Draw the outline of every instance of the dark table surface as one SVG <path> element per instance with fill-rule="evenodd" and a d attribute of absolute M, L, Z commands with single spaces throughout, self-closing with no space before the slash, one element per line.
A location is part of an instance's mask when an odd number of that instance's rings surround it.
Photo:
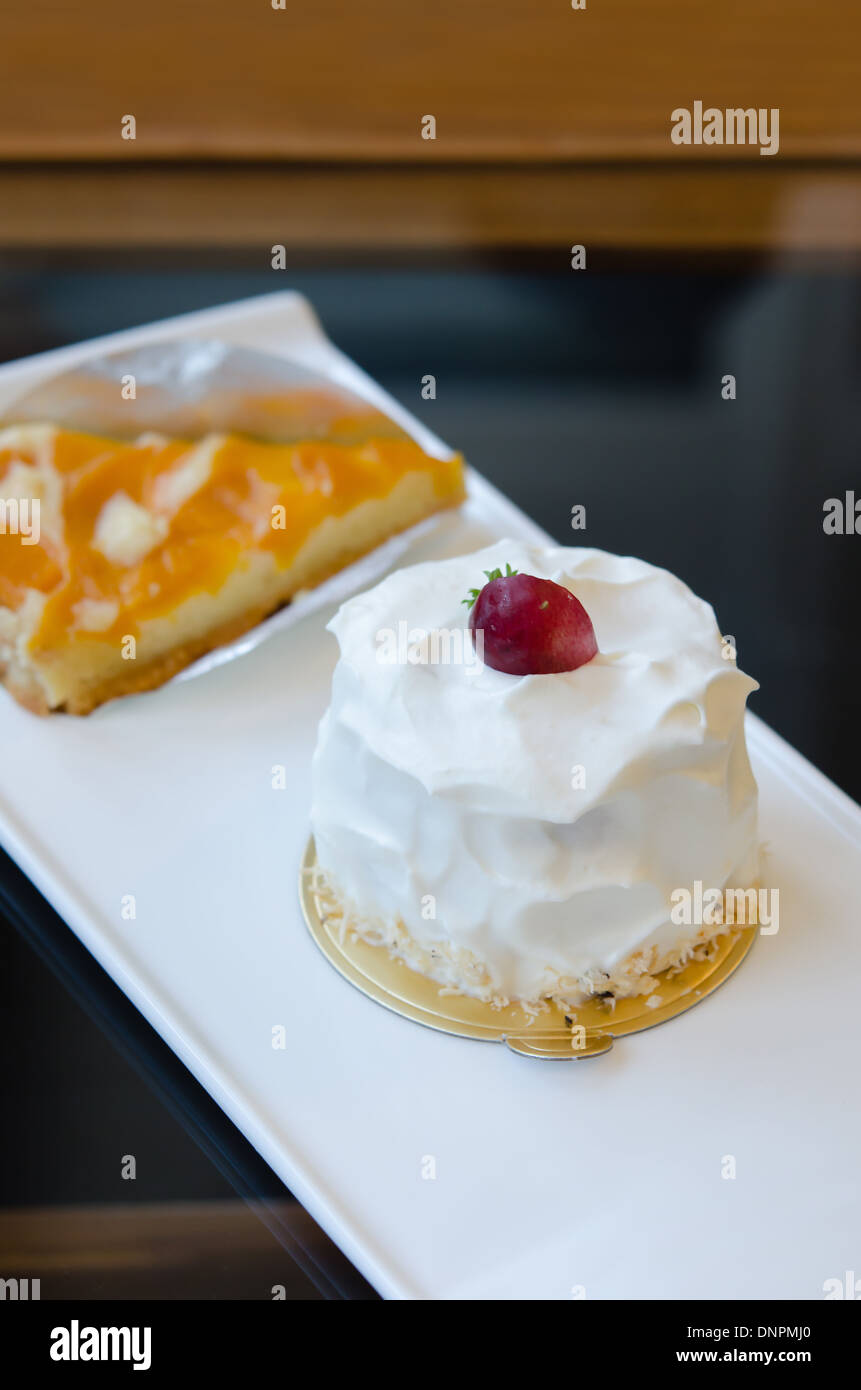
<path fill-rule="evenodd" d="M 826 499 L 861 490 L 861 275 L 845 270 L 627 268 L 604 274 L 558 271 L 545 264 L 301 267 L 285 275 L 210 264 L 60 266 L 0 262 L 0 359 L 5 360 L 200 307 L 293 286 L 310 296 L 333 340 L 559 540 L 634 554 L 675 571 L 715 606 L 723 632 L 735 635 L 740 664 L 761 682 L 750 706 L 851 795 L 861 799 L 861 742 L 858 738 L 860 534 L 826 535 L 823 522 Z M 0 861 L 0 998 L 4 1015 L 0 1087 L 4 1133 L 0 1165 L 0 1275 L 42 1271 L 42 1296 L 270 1297 L 275 1286 L 291 1298 L 375 1296 L 5 856 Z M 137 1156 L 136 1180 L 122 1178 L 117 1153 Z M 571 532 L 573 505 L 586 505 L 587 531 Z M 420 382 L 429 373 L 437 379 L 436 400 L 423 401 Z M 725 374 L 736 377 L 736 400 L 722 399 Z"/>

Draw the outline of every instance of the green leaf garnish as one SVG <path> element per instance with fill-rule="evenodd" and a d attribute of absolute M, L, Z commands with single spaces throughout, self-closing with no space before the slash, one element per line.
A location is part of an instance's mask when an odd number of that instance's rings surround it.
<path fill-rule="evenodd" d="M 506 563 L 504 575 L 499 567 L 491 571 L 484 571 L 488 582 L 505 577 L 511 577 L 519 573 Z M 471 610 L 482 590 L 474 588 L 468 591 L 469 596 L 460 602 L 464 604 Z"/>

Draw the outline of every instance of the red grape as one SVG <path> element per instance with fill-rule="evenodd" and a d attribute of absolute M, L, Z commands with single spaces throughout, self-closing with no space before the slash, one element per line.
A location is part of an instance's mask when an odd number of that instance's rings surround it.
<path fill-rule="evenodd" d="M 541 674 L 571 671 L 590 661 L 599 652 L 593 625 L 584 607 L 570 590 L 550 580 L 510 571 L 503 576 L 499 570 L 487 573 L 489 582 L 479 591 L 473 590 L 469 623 L 470 631 L 483 630 L 483 661 L 491 668 L 514 675 Z"/>

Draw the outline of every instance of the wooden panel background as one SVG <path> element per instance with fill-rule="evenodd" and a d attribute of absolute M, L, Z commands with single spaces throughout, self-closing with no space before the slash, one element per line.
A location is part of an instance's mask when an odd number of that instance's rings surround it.
<path fill-rule="evenodd" d="M 284 10 L 273 10 L 271 0 L 86 0 L 5 0 L 0 21 L 0 157 L 36 159 L 210 159 L 467 160 L 714 159 L 713 148 L 678 149 L 669 142 L 670 111 L 701 98 L 708 106 L 779 107 L 783 158 L 848 158 L 861 156 L 861 8 L 856 0 L 590 0 L 582 11 L 565 0 L 286 0 Z M 439 122 L 436 142 L 419 138 L 420 117 L 431 112 Z M 137 141 L 120 140 L 121 117 L 130 112 L 137 119 Z M 741 147 L 720 151 L 726 158 L 764 160 L 755 149 Z"/>
<path fill-rule="evenodd" d="M 159 0 L 125 4 L 112 0 L 5 0 L 0 17 L 0 248 L 228 247 L 263 255 L 267 243 L 346 255 L 352 249 L 563 248 L 575 242 L 626 250 L 859 250 L 861 240 L 861 2 L 851 0 L 587 0 L 584 11 L 554 0 L 282 0 Z M 780 152 L 768 158 L 752 146 L 675 146 L 669 139 L 671 111 L 699 100 L 720 107 L 780 108 Z M 121 139 L 121 121 L 129 113 L 137 120 L 137 139 Z M 437 119 L 437 140 L 420 139 L 421 117 Z"/>
<path fill-rule="evenodd" d="M 543 251 L 567 266 L 572 243 L 621 252 L 829 253 L 861 249 L 861 178 L 853 169 L 781 166 L 762 174 L 756 166 L 672 169 L 661 166 L 454 167 L 425 170 L 408 167 L 219 166 L 14 166 L 0 172 L 0 247 L 58 250 L 123 249 L 133 258 L 138 249 L 240 250 L 262 268 L 270 266 L 272 245 L 348 259 L 357 252 Z M 282 285 L 273 271 L 273 289 Z"/>
<path fill-rule="evenodd" d="M 265 1205 L 228 1200 L 213 1201 L 0 1209 L 0 1258 L 5 1276 L 41 1280 L 40 1299 L 181 1299 L 186 1298 L 271 1300 L 273 1284 L 284 1285 L 287 1299 L 313 1298 L 315 1290 L 266 1227 L 280 1225 L 336 1277 L 352 1298 L 374 1297 L 370 1289 L 296 1202 L 275 1202 Z"/>

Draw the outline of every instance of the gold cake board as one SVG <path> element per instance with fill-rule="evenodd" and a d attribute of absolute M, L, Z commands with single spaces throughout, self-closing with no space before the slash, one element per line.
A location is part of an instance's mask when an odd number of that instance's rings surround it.
<path fill-rule="evenodd" d="M 616 1038 L 651 1028 L 681 1014 L 712 994 L 740 965 L 753 944 L 757 927 L 748 927 L 722 935 L 703 961 L 693 961 L 676 973 L 665 972 L 656 976 L 657 986 L 651 997 L 660 1001 L 648 1006 L 645 995 L 609 1003 L 598 998 L 565 1013 L 553 1006 L 533 1017 L 516 1004 L 501 1008 L 464 995 L 442 995 L 440 985 L 391 957 L 386 947 L 372 946 L 346 931 L 341 941 L 341 919 L 314 888 L 315 848 L 311 838 L 300 869 L 300 898 L 305 920 L 313 939 L 336 970 L 368 997 L 408 1019 L 434 1029 L 470 1039 L 504 1043 L 514 1052 L 534 1058 L 576 1060 L 609 1052 Z"/>

